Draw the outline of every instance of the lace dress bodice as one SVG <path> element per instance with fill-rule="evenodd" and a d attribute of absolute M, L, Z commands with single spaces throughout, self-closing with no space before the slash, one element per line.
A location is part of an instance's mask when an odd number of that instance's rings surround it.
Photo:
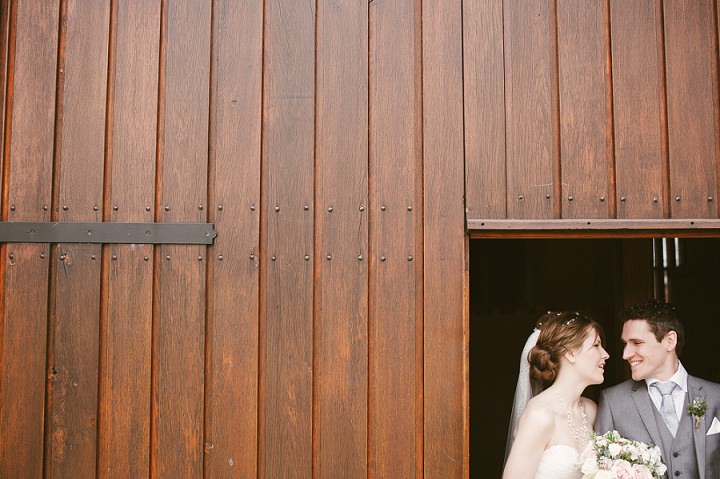
<path fill-rule="evenodd" d="M 573 447 L 565 445 L 554 445 L 544 451 L 534 479 L 581 479 L 582 475 L 579 462 L 581 457 Z"/>

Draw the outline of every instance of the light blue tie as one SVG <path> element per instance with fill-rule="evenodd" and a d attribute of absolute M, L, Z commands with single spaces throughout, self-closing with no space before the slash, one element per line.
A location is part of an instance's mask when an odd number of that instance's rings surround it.
<path fill-rule="evenodd" d="M 651 386 L 656 388 L 661 393 L 662 397 L 660 412 L 665 423 L 673 436 L 675 436 L 678 426 L 678 418 L 676 413 L 672 394 L 677 385 L 675 382 L 671 381 L 663 384 L 655 381 Z"/>

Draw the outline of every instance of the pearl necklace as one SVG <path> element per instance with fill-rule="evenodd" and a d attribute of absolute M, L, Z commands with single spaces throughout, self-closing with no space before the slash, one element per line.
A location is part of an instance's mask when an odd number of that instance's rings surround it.
<path fill-rule="evenodd" d="M 556 395 L 561 406 L 565 409 L 567 416 L 568 424 L 574 435 L 575 449 L 581 453 L 585 446 L 585 442 L 589 437 L 589 431 L 587 423 L 586 415 L 582 401 L 578 401 L 578 405 L 580 409 L 582 417 L 582 426 L 578 428 L 574 420 L 570 409 L 558 392 Z"/>

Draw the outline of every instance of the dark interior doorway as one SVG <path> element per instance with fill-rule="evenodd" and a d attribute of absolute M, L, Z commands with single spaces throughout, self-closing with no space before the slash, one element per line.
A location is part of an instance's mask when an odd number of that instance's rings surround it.
<path fill-rule="evenodd" d="M 668 300 L 678 307 L 685 323 L 687 340 L 681 359 L 689 373 L 720 383 L 720 363 L 717 359 L 717 339 L 720 335 L 720 238 L 643 239 L 474 239 L 470 241 L 470 392 L 470 477 L 501 477 L 510 409 L 518 373 L 520 351 L 537 318 L 547 310 L 573 309 L 586 312 L 603 324 L 606 335 L 606 345 L 611 357 L 606 368 L 605 384 L 587 390 L 586 395 L 596 400 L 600 388 L 616 384 L 630 377 L 621 356 L 620 329 L 615 316 L 626 305 L 654 297 Z"/>

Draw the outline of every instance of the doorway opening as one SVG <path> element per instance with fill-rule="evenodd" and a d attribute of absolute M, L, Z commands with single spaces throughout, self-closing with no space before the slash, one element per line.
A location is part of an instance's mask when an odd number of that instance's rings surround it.
<path fill-rule="evenodd" d="M 569 309 L 583 311 L 602 324 L 605 331 L 605 346 L 611 356 L 606 365 L 604 385 L 589 387 L 584 394 L 596 401 L 601 389 L 621 382 L 630 377 L 628 368 L 622 359 L 621 326 L 617 321 L 617 313 L 627 305 L 653 298 L 664 299 L 677 306 L 686 329 L 686 345 L 680 359 L 690 374 L 720 383 L 720 364 L 717 360 L 717 339 L 720 335 L 720 238 L 656 238 L 564 239 L 471 239 L 469 287 L 470 338 L 469 343 L 470 477 L 501 477 L 509 420 L 520 361 L 520 352 L 537 319 L 546 311 Z"/>

